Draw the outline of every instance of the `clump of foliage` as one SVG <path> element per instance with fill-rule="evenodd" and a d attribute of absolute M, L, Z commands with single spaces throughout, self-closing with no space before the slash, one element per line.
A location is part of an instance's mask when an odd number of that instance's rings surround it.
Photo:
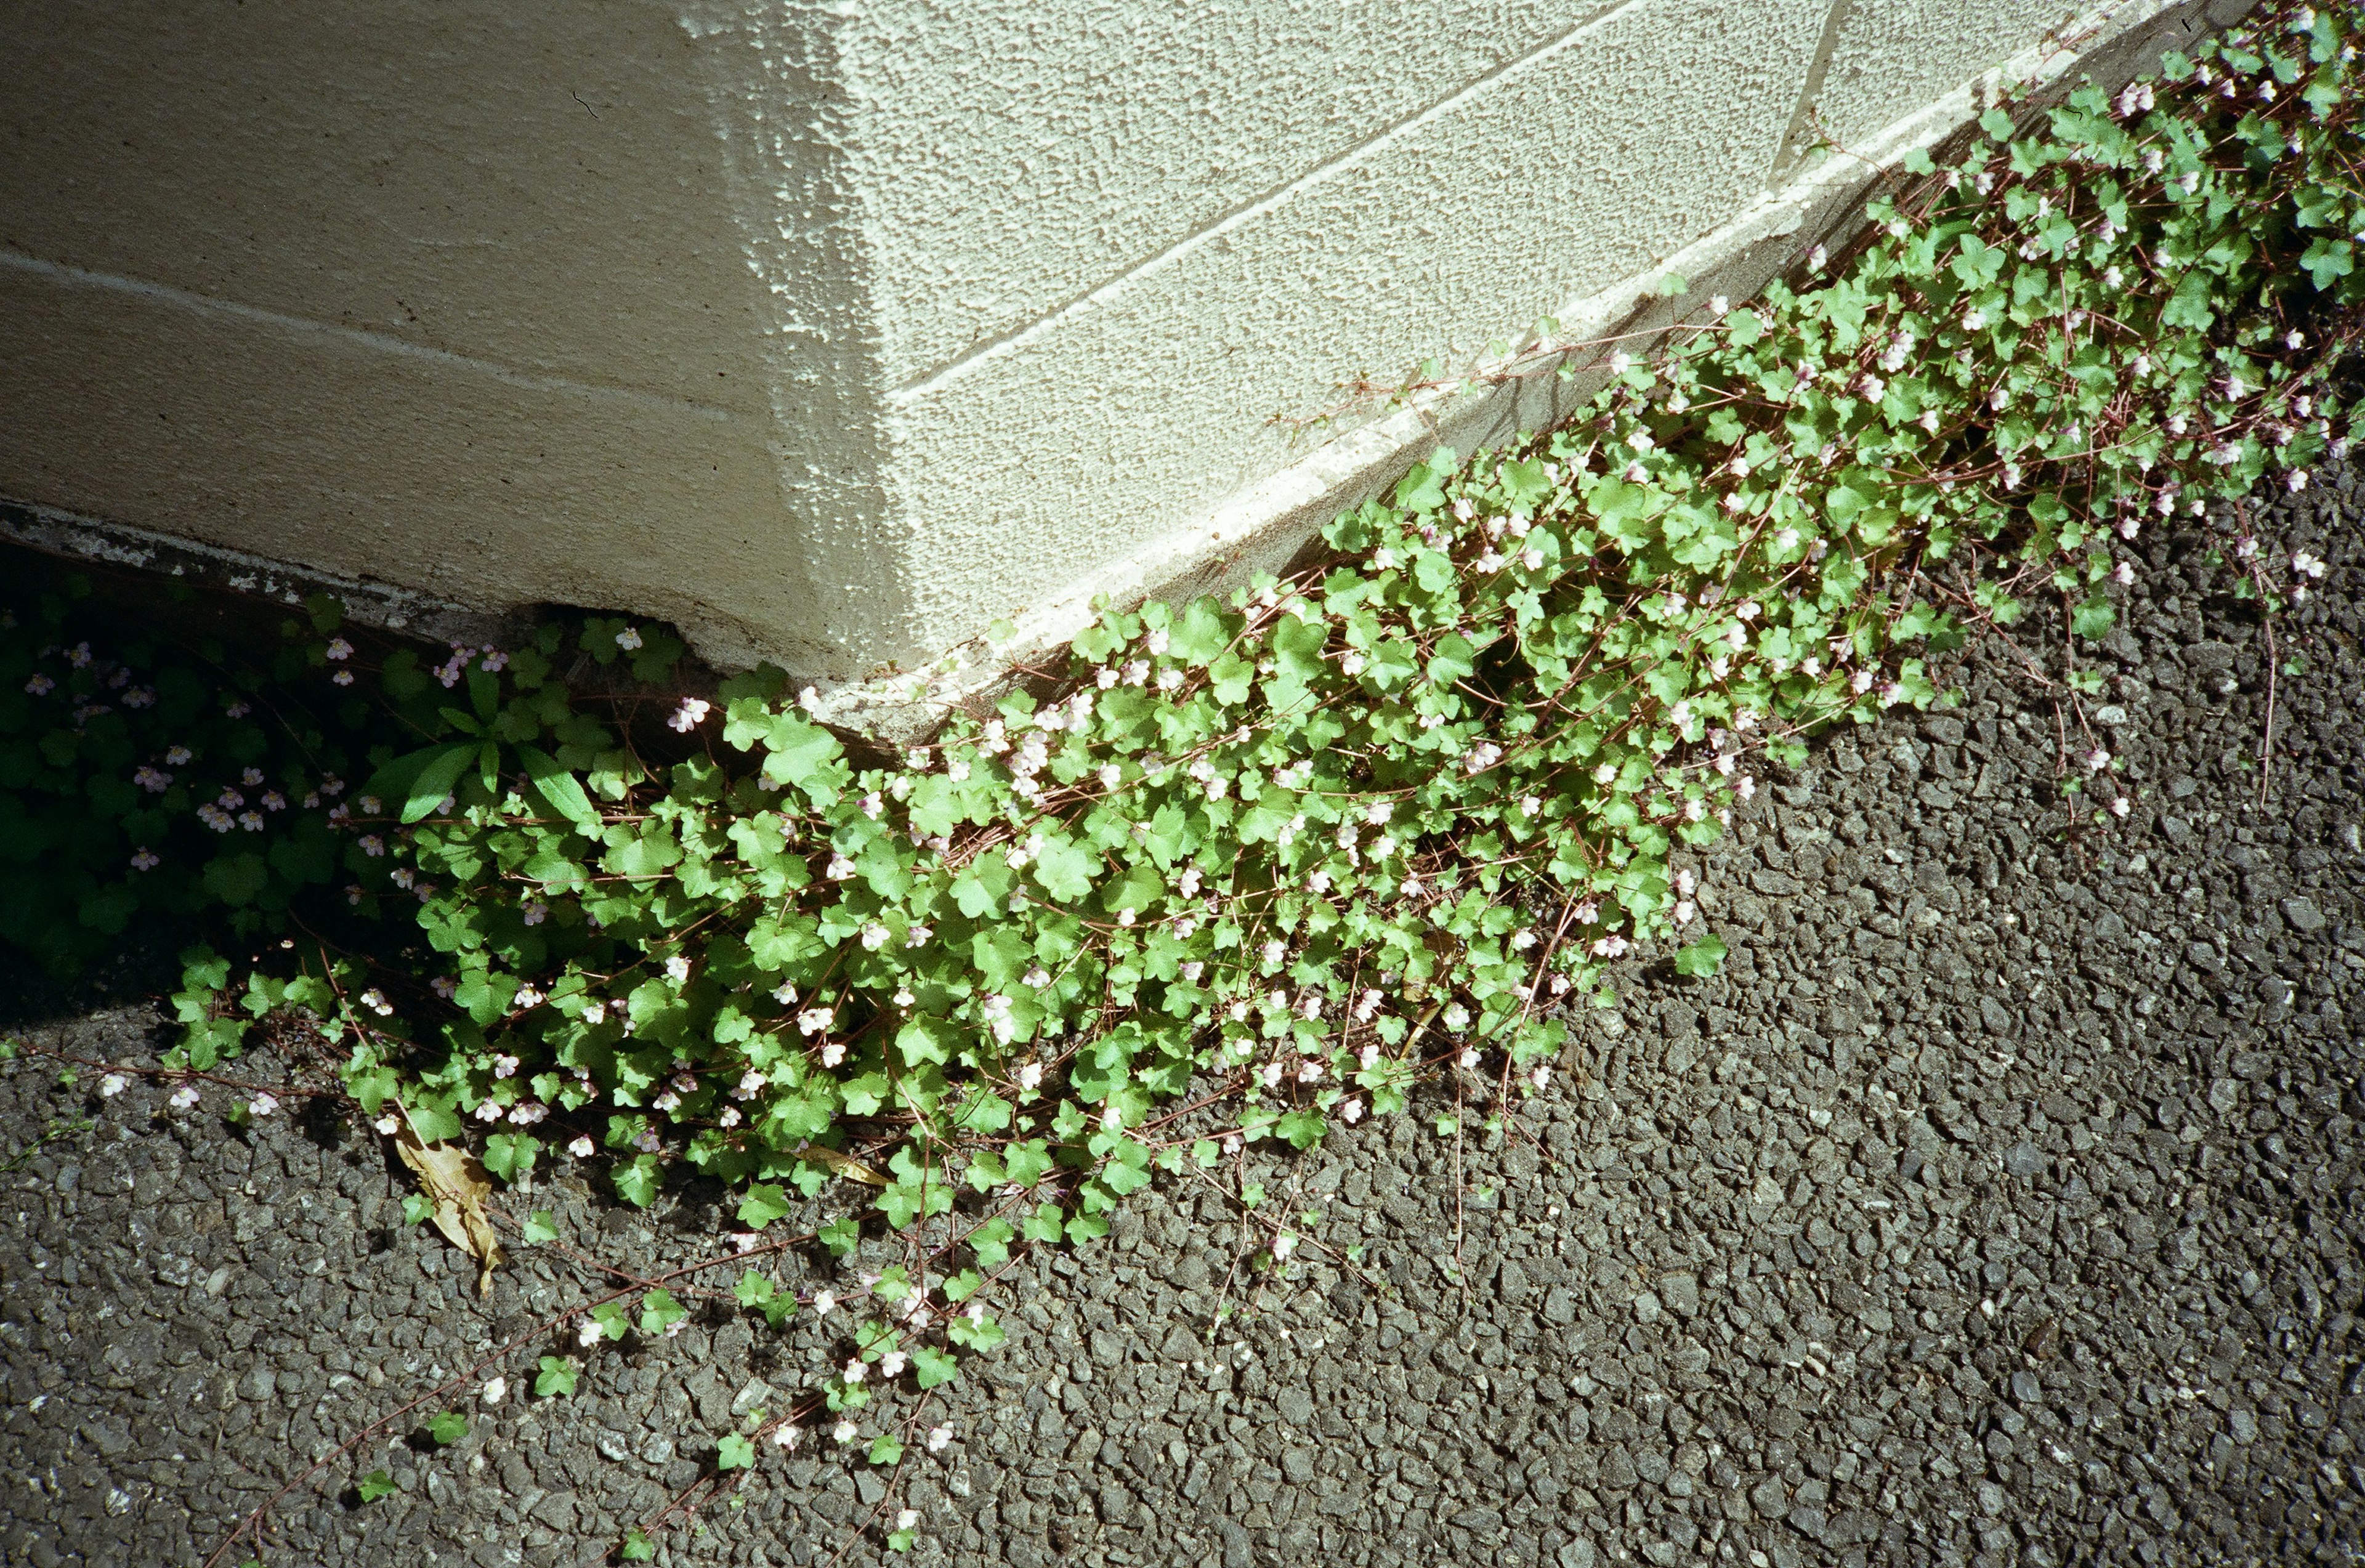
<path fill-rule="evenodd" d="M 2359 191 L 2350 17 L 2287 6 L 2112 97 L 2085 87 L 2022 135 L 2001 110 L 1941 161 L 1916 153 L 1854 248 L 1740 309 L 1714 300 L 1647 356 L 1607 355 L 1611 379 L 1579 420 L 1502 452 L 1435 454 L 1392 494 L 1331 523 L 1318 561 L 1227 599 L 1104 611 L 1059 668 L 893 757 L 850 752 L 768 668 L 666 703 L 682 747 L 669 758 L 627 738 L 627 714 L 577 696 L 563 666 L 632 660 L 646 701 L 672 667 L 656 632 L 612 619 L 544 629 L 522 649 L 455 648 L 443 666 L 347 642 L 324 605 L 268 682 L 190 669 L 154 647 L 98 655 L 62 599 L 20 608 L 0 649 L 0 847 L 41 890 L 10 935 L 53 955 L 84 950 L 139 906 L 217 907 L 240 932 L 303 939 L 233 988 L 226 961 L 198 954 L 181 998 L 192 1065 L 231 1052 L 253 1018 L 304 1014 L 368 1114 L 432 1142 L 479 1131 L 486 1166 L 509 1177 L 566 1144 L 644 1204 L 674 1160 L 745 1186 L 753 1226 L 850 1173 L 893 1230 L 952 1211 L 961 1190 L 1027 1196 L 966 1230 L 951 1285 L 900 1279 L 902 1294 L 960 1301 L 1022 1238 L 1089 1240 L 1156 1164 L 1217 1158 L 1219 1143 L 1172 1138 L 1160 1112 L 1194 1083 L 1238 1111 L 1229 1137 L 1315 1144 L 1333 1124 L 1400 1109 L 1421 1073 L 1483 1069 L 1530 1090 L 1546 1082 L 1571 1002 L 1608 1002 L 1605 967 L 1640 944 L 1680 942 L 1679 969 L 1712 973 L 1723 947 L 1701 931 L 1685 855 L 1716 837 L 1765 759 L 1791 760 L 1814 727 L 1945 700 L 1926 662 L 1975 628 L 2058 605 L 2074 637 L 2101 638 L 2137 564 L 2120 543 L 2269 480 L 2296 488 L 2354 432 L 2327 373 L 2358 333 Z M 2130 808 L 2099 745 L 2082 759 L 2099 823 Z M 373 922 L 399 942 L 353 945 Z"/>

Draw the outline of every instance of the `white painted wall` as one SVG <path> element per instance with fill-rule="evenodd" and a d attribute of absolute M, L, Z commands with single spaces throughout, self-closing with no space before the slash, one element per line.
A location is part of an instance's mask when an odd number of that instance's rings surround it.
<path fill-rule="evenodd" d="M 1864 169 L 1809 152 L 1819 130 L 1877 160 L 1945 132 L 1978 108 L 1966 84 L 2001 62 L 2057 73 L 2113 31 L 2151 50 L 2192 7 L 2125 0 L 2075 29 L 2048 0 L 588 0 L 577 5 L 0 0 L 0 32 L 40 84 L 0 101 L 0 496 L 487 606 L 561 601 L 672 617 L 722 663 L 767 656 L 841 685 L 926 664 L 1009 616 L 1036 642 L 1060 635 L 1095 588 L 1133 594 L 1205 576 L 1222 557 L 1283 555 L 1310 522 L 1384 482 L 1435 437 L 1419 415 L 1365 421 L 1315 453 L 1268 420 L 1325 406 L 1340 379 L 1469 358 L 1544 318 L 1613 320 L 1664 267 L 1754 286 L 1846 210 Z M 1499 401 L 1455 428 L 1534 422 L 1550 409 Z"/>

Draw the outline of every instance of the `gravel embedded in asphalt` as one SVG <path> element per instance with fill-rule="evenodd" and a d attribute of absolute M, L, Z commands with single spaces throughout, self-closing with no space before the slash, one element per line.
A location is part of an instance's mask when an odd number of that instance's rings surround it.
<path fill-rule="evenodd" d="M 2359 1020 L 2365 1017 L 2365 660 L 2357 644 L 2365 569 L 2354 475 L 2273 508 L 2265 536 L 2333 563 L 2311 601 L 2280 621 L 2274 758 L 2267 804 L 2256 771 L 2270 670 L 2260 623 L 2185 537 L 2155 536 L 2089 711 L 2135 806 L 2106 834 L 2057 778 L 2088 746 L 2005 645 L 1978 641 L 1957 677 L 1965 705 L 1833 737 L 1702 862 L 1701 910 L 1733 951 L 1712 980 L 1636 964 L 1509 1134 L 1487 1133 L 1489 1075 L 1465 1076 L 1462 1141 L 1437 1131 L 1452 1085 L 1300 1157 L 1252 1151 L 1238 1169 L 1268 1194 L 1248 1216 L 1213 1177 L 1166 1177 L 1127 1202 L 1105 1242 L 1032 1256 L 996 1290 L 1010 1340 L 936 1397 L 956 1440 L 888 1479 L 819 1442 L 762 1455 L 736 1497 L 660 1539 L 664 1563 L 873 1562 L 894 1508 L 921 1512 L 913 1563 L 1370 1564 L 2355 1562 L 2365 1529 Z M 586 1293 L 587 1270 L 555 1249 L 519 1247 L 485 1302 L 464 1259 L 401 1215 L 406 1182 L 372 1134 L 290 1109 L 240 1132 L 144 1083 L 108 1100 L 28 1055 L 0 1078 L 0 1362 L 7 1379 L 0 1563 L 195 1563 L 300 1463 Z M 265 1562 L 584 1563 L 703 1471 L 736 1413 L 776 1403 L 846 1355 L 846 1313 L 774 1332 L 725 1299 L 704 1298 L 676 1337 L 595 1350 L 572 1400 L 528 1397 L 535 1357 L 576 1349 L 566 1330 L 502 1363 L 511 1391 L 444 1450 L 410 1419 L 274 1512 Z M 600 1200 L 563 1162 L 508 1208 L 548 1207 L 569 1247 L 647 1271 L 712 1254 L 730 1222 L 712 1188 L 685 1187 L 644 1215 Z M 94 1058 L 153 1059 L 154 1013 L 92 1008 L 28 1036 Z M 844 1267 L 816 1254 L 783 1271 L 808 1288 L 888 1257 L 875 1243 Z M 1278 1274 L 1254 1265 L 1280 1227 L 1303 1237 Z M 363 1506 L 353 1481 L 382 1467 L 398 1490 Z"/>

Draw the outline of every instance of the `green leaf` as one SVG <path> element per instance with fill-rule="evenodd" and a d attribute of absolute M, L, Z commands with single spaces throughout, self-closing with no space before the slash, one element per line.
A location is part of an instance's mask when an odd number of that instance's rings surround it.
<path fill-rule="evenodd" d="M 237 909 L 253 903 L 270 884 L 270 871 L 263 857 L 252 854 L 218 857 L 207 865 L 203 882 L 207 890 L 226 904 Z"/>
<path fill-rule="evenodd" d="M 2207 331 L 2214 322 L 2216 314 L 2211 286 L 2211 275 L 2196 268 L 2186 273 L 2171 297 L 2162 308 L 2159 319 L 2162 325 Z"/>
<path fill-rule="evenodd" d="M 451 794 L 463 771 L 477 757 L 478 745 L 471 741 L 431 749 L 405 792 L 398 820 L 405 824 L 414 823 L 432 814 L 447 796 Z M 375 779 L 370 792 L 377 794 Z"/>
<path fill-rule="evenodd" d="M 1719 937 L 1711 934 L 1679 950 L 1674 958 L 1674 966 L 1678 973 L 1690 977 L 1704 978 L 1714 976 L 1719 970 L 1727 952 L 1726 944 Z"/>
<path fill-rule="evenodd" d="M 360 1478 L 357 1488 L 361 1500 L 365 1506 L 391 1494 L 398 1489 L 387 1472 L 381 1468 Z"/>
<path fill-rule="evenodd" d="M 2318 238 L 2312 242 L 2301 259 L 2301 264 L 2309 271 L 2313 284 L 2319 290 L 2330 289 L 2337 278 L 2350 275 L 2352 269 L 2352 249 L 2349 241 Z"/>
<path fill-rule="evenodd" d="M 963 1315 L 954 1319 L 947 1327 L 947 1338 L 956 1345 L 978 1352 L 988 1351 L 1003 1344 L 1008 1336 L 992 1315 L 988 1314 L 974 1319 Z"/>
<path fill-rule="evenodd" d="M 788 714 L 776 719 L 765 739 L 767 754 L 762 771 L 766 779 L 772 784 L 803 787 L 825 782 L 831 776 L 830 765 L 842 754 L 838 742 L 828 731 Z"/>
<path fill-rule="evenodd" d="M 644 1154 L 613 1169 L 611 1177 L 611 1182 L 618 1194 L 635 1207 L 645 1208 L 654 1202 L 658 1183 L 657 1163 L 654 1156 Z"/>
<path fill-rule="evenodd" d="M 1457 462 L 1457 455 L 1452 448 L 1440 447 L 1427 462 L 1415 465 L 1397 484 L 1394 496 L 1395 505 L 1415 512 L 1436 510 L 1446 503 L 1442 481 L 1451 475 Z"/>
<path fill-rule="evenodd" d="M 745 1436 L 738 1434 L 728 1434 L 719 1440 L 716 1462 L 718 1471 L 726 1472 L 748 1469 L 754 1464 L 755 1452 L 752 1441 Z"/>
<path fill-rule="evenodd" d="M 590 1310 L 589 1316 L 611 1342 L 622 1339 L 630 1327 L 629 1316 L 620 1303 L 609 1301 L 600 1303 Z"/>
<path fill-rule="evenodd" d="M 784 1190 L 775 1182 L 752 1184 L 737 1207 L 737 1216 L 742 1224 L 758 1231 L 791 1212 L 792 1205 Z"/>
<path fill-rule="evenodd" d="M 1543 463 L 1538 458 L 1503 464 L 1498 474 L 1507 497 L 1514 506 L 1532 512 L 1549 500 L 1554 488 L 1552 482 L 1546 476 Z"/>
<path fill-rule="evenodd" d="M 947 1019 L 923 1014 L 909 1018 L 896 1034 L 896 1047 L 907 1066 L 949 1063 L 953 1050 L 961 1043 L 964 1032 Z"/>
<path fill-rule="evenodd" d="M 948 1353 L 925 1346 L 917 1346 L 910 1352 L 917 1386 L 924 1391 L 955 1381 L 958 1374 L 958 1360 Z"/>
<path fill-rule="evenodd" d="M 656 1545 L 640 1528 L 636 1526 L 628 1529 L 619 1550 L 621 1558 L 628 1562 L 647 1562 L 656 1558 Z"/>
<path fill-rule="evenodd" d="M 588 834 L 596 835 L 600 830 L 600 818 L 575 775 L 546 752 L 532 746 L 521 745 L 518 750 L 528 778 L 555 811 Z"/>
<path fill-rule="evenodd" d="M 1064 904 L 1082 901 L 1091 891 L 1093 876 L 1101 869 L 1101 857 L 1083 846 L 1062 836 L 1049 839 L 1033 863 L 1034 875 L 1048 893 Z"/>
<path fill-rule="evenodd" d="M 1204 598 L 1194 601 L 1175 622 L 1170 633 L 1169 653 L 1173 657 L 1194 666 L 1208 665 L 1231 643 L 1231 633 L 1215 601 Z"/>
<path fill-rule="evenodd" d="M 1210 677 L 1218 701 L 1229 707 L 1245 701 L 1253 689 L 1256 673 L 1255 666 L 1234 652 L 1227 652 L 1210 666 Z"/>
<path fill-rule="evenodd" d="M 540 1244 L 556 1240 L 559 1235 L 552 1212 L 545 1209 L 538 1209 L 531 1212 L 522 1227 L 522 1238 L 529 1244 Z"/>
<path fill-rule="evenodd" d="M 903 1456 L 903 1445 L 894 1435 L 882 1433 L 869 1445 L 868 1454 L 869 1463 L 880 1466 L 897 1464 Z"/>
<path fill-rule="evenodd" d="M 497 1133 L 488 1137 L 481 1159 L 486 1170 L 506 1182 L 512 1182 L 520 1174 L 532 1169 L 541 1146 L 539 1140 L 529 1134 Z"/>
<path fill-rule="evenodd" d="M 649 1290 L 644 1299 L 637 1327 L 644 1336 L 661 1337 L 668 1327 L 686 1317 L 687 1310 L 669 1292 L 662 1288 Z"/>
<path fill-rule="evenodd" d="M 1324 1120 L 1318 1113 L 1303 1109 L 1291 1112 L 1280 1117 L 1274 1125 L 1274 1133 L 1299 1150 L 1306 1149 L 1321 1140 L 1327 1129 Z"/>
<path fill-rule="evenodd" d="M 1470 678 L 1475 671 L 1475 652 L 1468 640 L 1457 634 L 1451 633 L 1438 640 L 1428 671 L 1429 680 L 1438 686 L 1449 686 Z"/>
<path fill-rule="evenodd" d="M 578 1369 L 570 1359 L 554 1355 L 544 1355 L 539 1359 L 539 1369 L 533 1390 L 536 1396 L 547 1398 L 570 1396 L 577 1392 Z"/>
<path fill-rule="evenodd" d="M 761 1310 L 775 1327 L 793 1315 L 798 1304 L 793 1294 L 780 1292 L 770 1278 L 751 1269 L 745 1271 L 734 1287 L 734 1296 L 743 1306 Z"/>
<path fill-rule="evenodd" d="M 465 1416 L 456 1412 L 445 1411 L 432 1418 L 428 1424 L 428 1434 L 437 1445 L 447 1447 L 457 1443 L 466 1436 L 470 1428 L 469 1421 Z"/>

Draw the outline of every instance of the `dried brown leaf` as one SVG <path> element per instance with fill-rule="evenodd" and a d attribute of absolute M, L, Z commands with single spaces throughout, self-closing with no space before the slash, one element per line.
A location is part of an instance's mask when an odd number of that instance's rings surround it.
<path fill-rule="evenodd" d="M 823 1166 L 849 1180 L 881 1188 L 891 1185 L 890 1180 L 859 1159 L 822 1145 L 807 1142 L 798 1148 L 797 1157 Z"/>
<path fill-rule="evenodd" d="M 490 1294 L 493 1271 L 503 1256 L 483 1204 L 492 1191 L 488 1174 L 476 1158 L 461 1147 L 445 1143 L 425 1144 L 405 1118 L 395 1137 L 398 1154 L 419 1181 L 422 1193 L 434 1206 L 432 1217 L 438 1229 L 452 1243 L 480 1262 L 480 1294 Z"/>

